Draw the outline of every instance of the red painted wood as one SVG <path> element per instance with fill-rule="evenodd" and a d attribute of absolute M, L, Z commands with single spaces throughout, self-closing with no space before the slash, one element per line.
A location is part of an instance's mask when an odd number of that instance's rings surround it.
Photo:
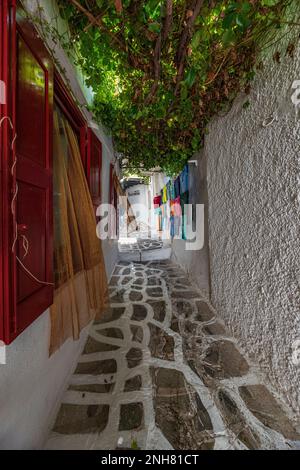
<path fill-rule="evenodd" d="M 7 128 L 3 130 L 6 143 L 4 150 L 5 171 L 2 175 L 3 190 L 2 219 L 3 223 L 2 242 L 4 249 L 4 262 L 1 270 L 6 302 L 2 309 L 3 326 L 0 335 L 8 344 L 50 306 L 53 300 L 54 286 L 41 284 L 29 276 L 12 253 L 12 245 L 14 237 L 13 228 L 17 221 L 19 228 L 19 235 L 16 247 L 17 254 L 27 268 L 35 277 L 47 283 L 53 283 L 53 209 L 52 176 L 53 66 L 51 58 L 34 28 L 28 21 L 21 7 L 17 6 L 16 21 L 14 21 L 15 1 L 4 0 L 1 5 L 1 23 L 12 25 L 6 33 L 6 39 L 10 44 L 6 70 L 10 100 L 6 110 L 0 111 L 11 113 L 17 133 L 16 150 L 17 163 L 14 179 L 9 175 L 14 157 L 9 148 L 11 137 Z M 16 220 L 14 220 L 10 208 L 16 182 L 19 188 L 16 204 Z M 22 242 L 22 234 L 29 242 L 29 248 L 26 258 Z M 7 23 L 7 7 L 12 7 L 12 13 Z M 1 74 L 5 73 L 5 69 L 2 65 Z"/>
<path fill-rule="evenodd" d="M 0 339 L 9 342 L 10 335 L 10 331 L 15 330 L 16 299 L 15 296 L 15 266 L 14 257 L 11 251 L 11 241 L 13 238 L 13 221 L 11 213 L 10 204 L 13 187 L 13 182 L 10 174 L 10 170 L 14 156 L 11 150 L 11 142 L 14 135 L 8 120 L 4 120 L 0 130 L 0 218 L 1 222 L 0 239 Z M 15 47 L 15 28 L 16 2 L 13 0 L 2 0 L 0 3 L 0 79 L 6 84 L 6 103 L 0 106 L 0 119 L 7 116 L 11 119 L 13 126 L 15 126 L 14 103 L 14 77 L 12 72 L 15 65 L 14 55 Z"/>
<path fill-rule="evenodd" d="M 87 177 L 89 185 L 92 200 L 96 212 L 97 208 L 101 203 L 101 196 L 102 186 L 101 182 L 102 160 L 102 144 L 92 130 L 89 127 L 88 132 L 87 160 L 86 167 Z"/>

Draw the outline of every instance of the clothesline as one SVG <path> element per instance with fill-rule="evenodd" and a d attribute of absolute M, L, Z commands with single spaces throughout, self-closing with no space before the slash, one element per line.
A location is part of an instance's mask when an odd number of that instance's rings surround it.
<path fill-rule="evenodd" d="M 189 203 L 189 172 L 188 165 L 185 165 L 183 171 L 178 175 L 176 179 L 171 179 L 161 190 L 160 194 L 156 195 L 153 200 L 154 210 L 156 216 L 157 230 L 170 234 L 171 238 L 179 238 L 186 239 L 186 232 L 187 214 L 184 206 Z"/>

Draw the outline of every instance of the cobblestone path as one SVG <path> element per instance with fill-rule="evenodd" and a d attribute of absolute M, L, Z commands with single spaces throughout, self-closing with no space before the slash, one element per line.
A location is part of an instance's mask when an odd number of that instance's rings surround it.
<path fill-rule="evenodd" d="M 211 305 L 202 298 L 200 292 L 190 284 L 186 274 L 177 266 L 168 260 L 144 263 L 122 262 L 117 265 L 110 284 L 111 307 L 101 320 L 93 324 L 86 344 L 62 401 L 61 407 L 46 447 L 52 449 L 113 449 L 117 448 L 166 449 L 280 449 L 293 448 L 300 439 L 291 416 L 270 388 L 263 383 L 258 369 L 247 361 L 239 349 L 236 340 L 228 335 L 224 326 Z"/>

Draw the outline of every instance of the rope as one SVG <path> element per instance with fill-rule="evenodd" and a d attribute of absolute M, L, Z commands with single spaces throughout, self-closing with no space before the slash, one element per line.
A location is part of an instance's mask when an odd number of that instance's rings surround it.
<path fill-rule="evenodd" d="M 16 255 L 16 259 L 21 266 L 24 270 L 33 280 L 42 285 L 54 286 L 54 283 L 45 282 L 37 278 L 24 264 L 17 255 L 15 251 L 16 244 L 19 236 L 18 231 L 18 225 L 17 221 L 15 222 L 14 237 L 12 247 L 12 253 Z M 3 116 L 0 121 L 0 128 L 5 120 L 7 119 L 14 134 L 11 144 L 11 150 L 14 151 L 14 148 L 17 137 L 17 134 L 14 130 L 14 126 L 10 117 L 8 116 Z M 18 194 L 19 189 L 17 181 L 15 185 L 15 190 L 12 198 L 11 205 L 11 212 L 14 220 L 16 220 L 15 213 L 16 201 Z M 22 243 L 24 251 L 23 259 L 27 256 L 30 250 L 30 244 L 26 236 L 22 234 Z M 11 174 L 14 179 L 15 171 L 17 163 L 17 157 L 15 156 L 11 169 Z"/>

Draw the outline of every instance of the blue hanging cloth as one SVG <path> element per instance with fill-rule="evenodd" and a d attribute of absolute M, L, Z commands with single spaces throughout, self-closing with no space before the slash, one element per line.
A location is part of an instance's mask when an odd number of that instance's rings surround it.
<path fill-rule="evenodd" d="M 182 194 L 186 193 L 189 189 L 189 171 L 188 164 L 186 164 L 183 170 L 180 175 L 180 194 Z"/>

